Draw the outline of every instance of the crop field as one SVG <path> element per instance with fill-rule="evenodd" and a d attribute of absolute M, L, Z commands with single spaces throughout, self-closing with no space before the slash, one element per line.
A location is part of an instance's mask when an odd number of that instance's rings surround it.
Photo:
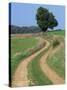
<path fill-rule="evenodd" d="M 65 76 L 65 43 L 64 39 L 65 37 L 65 33 L 62 29 L 62 31 L 55 31 L 47 32 L 43 34 L 40 34 L 35 37 L 34 35 L 30 37 L 27 38 L 26 36 L 23 38 L 19 38 L 21 37 L 13 38 L 12 36 L 11 41 L 11 73 L 13 78 L 12 85 L 15 86 L 19 85 L 20 82 L 20 86 L 28 86 L 45 85 L 60 84 L 64 84 Z M 38 49 L 36 48 L 39 48 L 35 46 L 39 45 L 37 44 L 43 40 L 36 39 L 39 37 L 42 38 L 45 43 L 46 43 L 42 48 Z M 28 50 L 32 48 L 37 49 L 36 52 L 35 52 L 30 55 L 29 54 L 31 51 Z M 41 44 L 42 46 L 42 43 Z M 17 85 L 16 84 L 17 82 Z"/>

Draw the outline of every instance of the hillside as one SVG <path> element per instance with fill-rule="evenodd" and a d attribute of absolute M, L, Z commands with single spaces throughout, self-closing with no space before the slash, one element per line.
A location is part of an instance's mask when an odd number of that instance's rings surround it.
<path fill-rule="evenodd" d="M 20 27 L 12 25 L 9 25 L 9 29 L 11 30 L 11 34 L 19 34 L 32 33 L 36 33 L 41 32 L 41 29 L 40 28 L 36 26 L 32 26 L 28 27 L 26 26 Z"/>

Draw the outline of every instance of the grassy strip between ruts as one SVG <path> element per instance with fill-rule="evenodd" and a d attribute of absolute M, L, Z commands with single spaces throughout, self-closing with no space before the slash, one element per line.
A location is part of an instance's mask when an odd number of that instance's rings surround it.
<path fill-rule="evenodd" d="M 45 43 L 46 42 L 42 42 L 44 43 L 37 46 L 35 46 L 35 47 L 28 50 L 29 51 L 25 51 L 25 52 L 20 54 L 13 58 L 12 57 L 11 66 L 11 78 L 12 78 L 17 67 L 20 62 L 29 56 L 33 54 L 39 50 L 44 47 Z"/>
<path fill-rule="evenodd" d="M 46 75 L 45 76 L 41 69 L 39 62 L 40 58 L 46 53 L 49 48 L 48 46 L 48 48 L 38 55 L 29 63 L 28 68 L 28 77 L 30 81 L 29 86 L 33 86 L 31 85 L 35 86 L 40 85 L 49 85 L 53 83 L 48 79 L 48 77 Z"/>

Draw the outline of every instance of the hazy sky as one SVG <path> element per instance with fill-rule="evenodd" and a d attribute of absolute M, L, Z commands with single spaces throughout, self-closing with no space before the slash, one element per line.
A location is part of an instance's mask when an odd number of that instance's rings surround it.
<path fill-rule="evenodd" d="M 41 6 L 48 9 L 49 11 L 53 13 L 57 20 L 59 24 L 55 29 L 64 29 L 65 27 L 65 7 L 63 6 L 50 5 L 40 4 L 32 4 L 18 3 L 12 3 L 11 6 L 11 23 L 12 25 L 25 26 L 36 26 L 37 25 L 36 20 L 36 15 L 37 9 Z"/>

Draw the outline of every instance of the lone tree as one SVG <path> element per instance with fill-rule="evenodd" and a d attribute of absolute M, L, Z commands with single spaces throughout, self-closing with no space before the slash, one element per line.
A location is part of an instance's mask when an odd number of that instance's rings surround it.
<path fill-rule="evenodd" d="M 37 23 L 44 33 L 45 32 L 46 32 L 48 28 L 52 29 L 58 25 L 58 23 L 53 14 L 49 12 L 46 8 L 40 7 L 39 7 L 37 11 L 36 17 L 37 21 Z"/>

